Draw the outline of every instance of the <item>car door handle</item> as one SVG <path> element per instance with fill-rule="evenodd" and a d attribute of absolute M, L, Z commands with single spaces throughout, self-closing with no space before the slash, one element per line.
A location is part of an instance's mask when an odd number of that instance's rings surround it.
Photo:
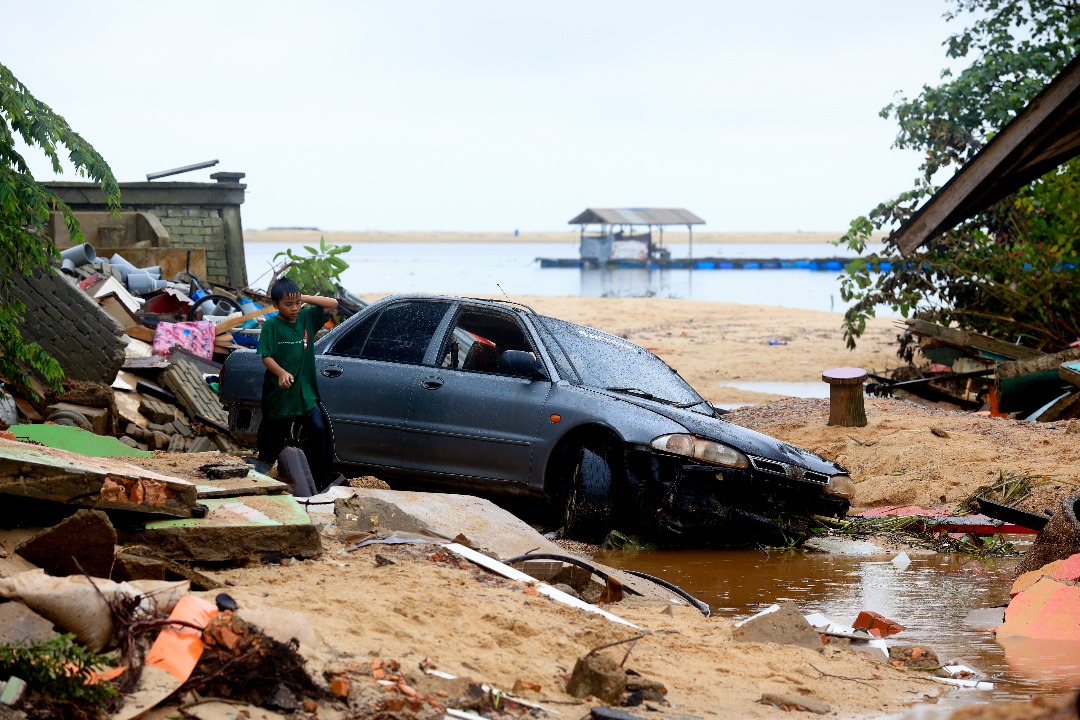
<path fill-rule="evenodd" d="M 330 378 L 335 378 L 339 376 L 343 373 L 343 367 L 335 365 L 331 365 L 324 368 L 321 373 L 324 376 Z"/>
<path fill-rule="evenodd" d="M 441 388 L 443 384 L 443 380 L 439 377 L 435 376 L 431 376 L 423 379 L 421 382 L 421 386 L 428 390 Z"/>

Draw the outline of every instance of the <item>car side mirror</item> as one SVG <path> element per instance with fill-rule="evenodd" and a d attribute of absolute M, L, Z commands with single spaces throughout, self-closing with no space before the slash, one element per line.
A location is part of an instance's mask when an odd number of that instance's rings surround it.
<path fill-rule="evenodd" d="M 539 359 L 529 352 L 518 350 L 505 350 L 500 355 L 498 361 L 498 367 L 500 371 L 506 374 L 523 377 L 535 380 L 548 379 L 548 375 Z"/>

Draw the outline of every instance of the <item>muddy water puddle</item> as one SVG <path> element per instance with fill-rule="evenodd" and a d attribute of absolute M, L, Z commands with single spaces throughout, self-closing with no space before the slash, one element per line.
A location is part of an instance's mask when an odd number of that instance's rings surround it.
<path fill-rule="evenodd" d="M 979 559 L 957 554 L 912 555 L 906 568 L 890 562 L 896 554 L 857 556 L 798 551 L 725 550 L 606 551 L 597 555 L 595 560 L 611 566 L 648 573 L 675 584 L 711 606 L 714 616 L 741 619 L 775 603 L 793 600 L 804 614 L 820 612 L 841 625 L 852 624 L 861 610 L 871 610 L 903 625 L 907 630 L 895 639 L 896 644 L 917 644 L 932 648 L 943 662 L 957 661 L 986 673 L 997 684 L 992 691 L 963 690 L 952 692 L 942 705 L 985 703 L 1043 695 L 1058 695 L 1080 686 L 1080 647 L 1073 643 L 1011 639 L 997 642 L 987 629 L 1000 623 L 988 609 L 1007 605 L 1013 572 L 1019 558 Z"/>

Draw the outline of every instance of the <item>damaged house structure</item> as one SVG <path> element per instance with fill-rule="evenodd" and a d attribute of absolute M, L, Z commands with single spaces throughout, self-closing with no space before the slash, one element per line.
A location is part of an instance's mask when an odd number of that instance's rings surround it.
<path fill-rule="evenodd" d="M 890 237 L 902 254 L 909 256 L 934 238 L 1080 154 L 1080 57 L 1074 60 L 906 222 Z M 1029 420 L 1050 421 L 1080 417 L 1080 346 L 1049 354 L 985 336 L 914 319 L 907 321 L 909 331 L 918 338 L 923 356 L 952 370 L 941 378 L 968 379 L 993 376 L 989 391 L 992 414 L 1014 413 Z M 926 379 L 897 383 L 883 382 L 883 389 L 895 388 L 939 400 L 942 396 Z"/>

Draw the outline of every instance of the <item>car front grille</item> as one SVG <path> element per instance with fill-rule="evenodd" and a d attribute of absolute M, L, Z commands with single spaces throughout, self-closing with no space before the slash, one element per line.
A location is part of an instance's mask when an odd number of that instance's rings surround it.
<path fill-rule="evenodd" d="M 747 455 L 752 465 L 756 470 L 770 474 L 780 476 L 799 481 L 825 485 L 829 484 L 830 476 L 824 473 L 809 470 L 778 461 L 751 455 Z"/>

